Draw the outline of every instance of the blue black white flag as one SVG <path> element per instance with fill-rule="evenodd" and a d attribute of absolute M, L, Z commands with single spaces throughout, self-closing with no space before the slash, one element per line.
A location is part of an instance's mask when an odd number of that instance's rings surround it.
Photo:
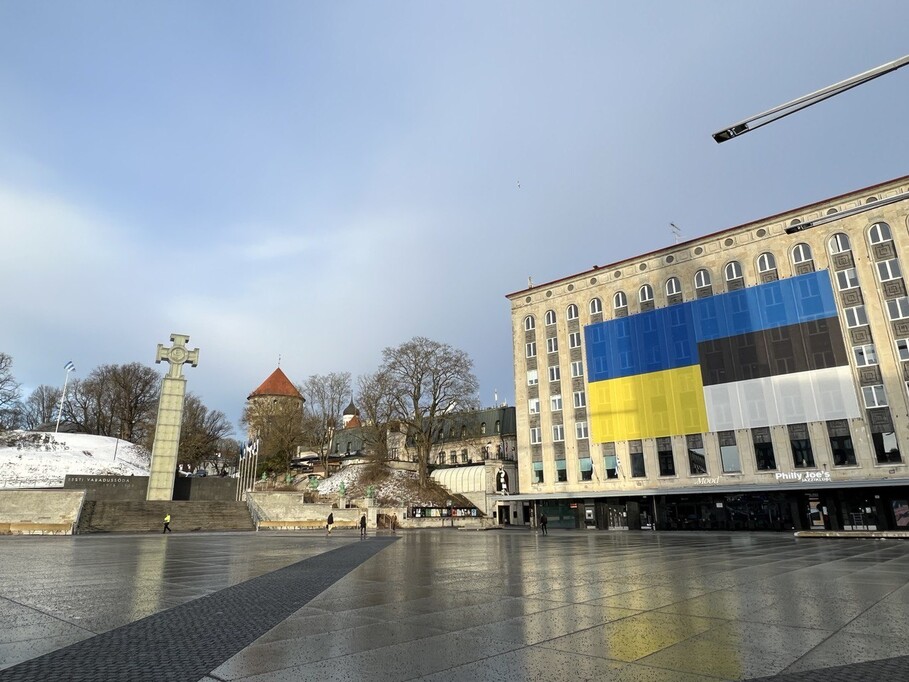
<path fill-rule="evenodd" d="M 73 362 L 69 361 L 65 364 L 64 368 L 67 372 L 75 370 L 75 366 Z"/>

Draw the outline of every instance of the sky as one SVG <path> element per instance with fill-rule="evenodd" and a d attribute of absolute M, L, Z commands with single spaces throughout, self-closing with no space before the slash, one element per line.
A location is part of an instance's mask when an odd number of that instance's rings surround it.
<path fill-rule="evenodd" d="M 69 359 L 81 379 L 101 363 L 154 362 L 157 344 L 180 332 L 200 351 L 199 366 L 185 370 L 190 391 L 237 423 L 246 397 L 279 365 L 296 384 L 317 373 L 348 372 L 355 378 L 379 367 L 382 349 L 421 335 L 465 351 L 473 360 L 484 406 L 514 399 L 509 293 L 569 275 L 673 244 L 671 221 L 690 239 L 907 174 L 909 66 L 725 144 L 716 145 L 710 134 L 752 115 L 908 54 L 909 4 L 902 0 L 721 2 L 507 1 L 421 2 L 45 1 L 0 0 L 0 351 L 9 354 L 25 396 L 39 384 L 62 386 Z"/>

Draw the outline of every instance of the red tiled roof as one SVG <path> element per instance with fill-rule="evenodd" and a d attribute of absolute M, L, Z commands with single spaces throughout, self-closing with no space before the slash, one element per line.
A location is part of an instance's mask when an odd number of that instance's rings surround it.
<path fill-rule="evenodd" d="M 291 397 L 303 399 L 303 397 L 281 369 L 277 368 L 263 383 L 248 396 L 248 399 L 260 396 L 278 396 Z"/>

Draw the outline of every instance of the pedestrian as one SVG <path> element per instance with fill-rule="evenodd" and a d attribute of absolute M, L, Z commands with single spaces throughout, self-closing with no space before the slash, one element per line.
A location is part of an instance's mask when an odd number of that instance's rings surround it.
<path fill-rule="evenodd" d="M 398 518 L 396 514 L 394 514 L 391 521 L 391 527 L 393 534 L 396 533 L 396 529 L 398 521 Z"/>
<path fill-rule="evenodd" d="M 171 516 L 168 512 L 164 518 L 164 524 L 162 534 L 173 531 L 170 528 Z"/>
<path fill-rule="evenodd" d="M 334 524 L 333 514 L 334 513 L 330 512 L 327 518 L 327 522 L 326 526 L 327 528 L 327 535 L 330 535 Z"/>
<path fill-rule="evenodd" d="M 360 532 L 360 537 L 365 539 L 366 535 L 366 531 L 367 521 L 366 516 L 367 515 L 363 514 L 359 522 Z"/>
<path fill-rule="evenodd" d="M 542 535 L 547 535 L 547 524 L 548 520 L 545 514 L 541 514 L 540 519 L 540 523 L 541 531 Z"/>

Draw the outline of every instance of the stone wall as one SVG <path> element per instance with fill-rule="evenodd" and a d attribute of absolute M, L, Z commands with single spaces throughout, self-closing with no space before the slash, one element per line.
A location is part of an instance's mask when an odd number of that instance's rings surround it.
<path fill-rule="evenodd" d="M 77 522 L 84 498 L 83 491 L 50 491 L 4 490 L 0 492 L 0 534 L 17 533 L 58 533 L 71 534 L 73 527 Z"/>

